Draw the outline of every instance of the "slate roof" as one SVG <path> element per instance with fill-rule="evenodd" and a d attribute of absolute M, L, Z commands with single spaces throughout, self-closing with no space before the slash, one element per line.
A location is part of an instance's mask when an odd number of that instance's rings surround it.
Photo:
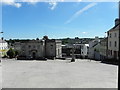
<path fill-rule="evenodd" d="M 118 30 L 119 30 L 120 27 L 120 23 L 116 25 L 107 32 Z"/>
<path fill-rule="evenodd" d="M 0 39 L 0 43 L 8 43 L 4 40 Z"/>

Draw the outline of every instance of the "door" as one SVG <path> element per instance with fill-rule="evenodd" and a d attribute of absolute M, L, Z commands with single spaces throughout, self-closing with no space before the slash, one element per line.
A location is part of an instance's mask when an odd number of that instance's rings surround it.
<path fill-rule="evenodd" d="M 33 59 L 36 59 L 36 53 L 34 51 L 32 54 Z"/>
<path fill-rule="evenodd" d="M 117 57 L 117 53 L 118 52 L 114 51 L 114 56 L 115 60 Z"/>

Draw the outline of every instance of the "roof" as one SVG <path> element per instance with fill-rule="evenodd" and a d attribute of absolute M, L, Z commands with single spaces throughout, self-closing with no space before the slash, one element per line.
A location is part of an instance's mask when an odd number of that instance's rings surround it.
<path fill-rule="evenodd" d="M 107 39 L 109 38 L 105 38 L 101 40 L 100 43 L 103 42 L 107 42 Z"/>
<path fill-rule="evenodd" d="M 59 43 L 63 42 L 61 40 L 53 39 L 49 39 L 45 41 L 48 42 L 61 42 Z"/>
<path fill-rule="evenodd" d="M 44 41 L 42 40 L 31 40 L 27 41 L 20 41 L 20 43 L 42 43 Z"/>
<path fill-rule="evenodd" d="M 8 43 L 4 40 L 0 39 L 0 43 Z"/>
<path fill-rule="evenodd" d="M 116 25 L 107 32 L 109 32 L 119 30 L 120 24 L 120 23 Z"/>
<path fill-rule="evenodd" d="M 93 47 L 97 46 L 99 43 L 100 42 L 96 43 L 96 44 L 91 47 Z"/>

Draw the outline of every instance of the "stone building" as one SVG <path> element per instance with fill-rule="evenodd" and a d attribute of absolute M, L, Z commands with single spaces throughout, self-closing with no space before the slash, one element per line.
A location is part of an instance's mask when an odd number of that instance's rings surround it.
<path fill-rule="evenodd" d="M 53 39 L 45 39 L 47 40 L 41 39 L 43 40 L 32 40 L 19 42 L 15 42 L 14 47 L 14 49 L 18 51 L 19 53 L 19 57 L 23 57 L 28 59 L 30 58 L 34 59 L 47 58 L 51 58 L 55 57 L 58 58 L 62 57 L 61 45 L 61 41 Z"/>
<path fill-rule="evenodd" d="M 52 40 L 49 39 L 47 40 L 45 40 L 45 57 L 49 57 L 47 58 L 51 57 L 55 57 L 58 58 L 62 57 L 62 42 L 60 40 L 50 39 Z"/>
<path fill-rule="evenodd" d="M 14 44 L 14 49 L 18 51 L 19 52 L 19 56 L 22 57 L 28 58 L 32 58 L 36 59 L 37 58 L 44 57 L 44 41 L 40 40 L 29 40 L 31 41 L 17 42 Z"/>
<path fill-rule="evenodd" d="M 112 28 L 107 32 L 108 38 L 108 59 L 118 59 L 119 55 L 118 57 L 119 45 L 119 28 L 120 22 L 119 24 L 119 19 L 116 19 L 115 22 L 115 26 Z"/>

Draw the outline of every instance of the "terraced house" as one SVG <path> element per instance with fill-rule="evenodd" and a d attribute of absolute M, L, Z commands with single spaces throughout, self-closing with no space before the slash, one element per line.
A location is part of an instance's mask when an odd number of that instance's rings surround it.
<path fill-rule="evenodd" d="M 115 26 L 112 28 L 107 32 L 108 38 L 108 58 L 111 59 L 118 59 L 119 55 L 118 57 L 119 45 L 119 28 L 120 22 L 119 24 L 119 19 L 116 19 L 115 22 Z"/>

